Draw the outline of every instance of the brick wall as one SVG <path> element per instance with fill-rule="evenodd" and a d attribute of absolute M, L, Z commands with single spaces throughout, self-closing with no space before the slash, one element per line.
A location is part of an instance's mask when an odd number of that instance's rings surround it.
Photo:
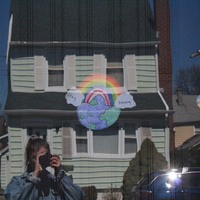
<path fill-rule="evenodd" d="M 159 80 L 160 88 L 163 88 L 165 96 L 167 97 L 169 102 L 172 106 L 172 64 L 171 55 L 170 34 L 170 9 L 169 0 L 155 0 L 155 8 L 156 24 L 156 28 L 158 32 L 158 38 L 160 42 L 159 46 L 158 47 L 158 56 L 159 76 Z M 170 139 L 170 150 L 174 149 L 175 145 L 175 141 L 174 134 L 171 130 Z M 173 122 L 173 118 L 172 114 L 169 118 L 169 126 L 172 131 L 174 127 Z"/>

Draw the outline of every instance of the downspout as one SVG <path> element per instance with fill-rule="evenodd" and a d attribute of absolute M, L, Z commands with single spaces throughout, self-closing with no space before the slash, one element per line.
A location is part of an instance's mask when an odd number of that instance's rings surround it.
<path fill-rule="evenodd" d="M 9 27 L 8 37 L 7 46 L 6 60 L 6 64 L 8 64 L 8 59 L 9 55 L 10 45 L 12 33 L 13 19 L 13 14 L 10 16 Z"/>
<path fill-rule="evenodd" d="M 156 69 L 156 74 L 157 88 L 157 92 L 159 95 L 162 101 L 165 106 L 167 112 L 168 110 L 169 112 L 169 106 L 167 104 L 160 91 L 159 80 L 159 74 L 158 59 L 158 53 L 156 52 L 158 52 L 157 48 L 158 50 L 158 45 L 155 45 L 155 49 L 156 51 L 155 55 Z M 168 114 L 166 111 L 165 115 L 165 126 L 166 124 L 165 131 L 165 155 L 166 159 L 168 162 L 168 168 L 170 167 L 170 163 L 169 148 L 169 128 L 167 124 Z"/>

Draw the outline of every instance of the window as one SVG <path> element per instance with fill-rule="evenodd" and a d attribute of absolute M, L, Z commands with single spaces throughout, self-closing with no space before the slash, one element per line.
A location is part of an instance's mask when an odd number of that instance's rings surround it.
<path fill-rule="evenodd" d="M 108 75 L 116 79 L 122 88 L 123 86 L 124 88 L 124 73 L 122 61 L 122 51 L 120 50 L 118 50 L 114 49 L 116 50 L 111 50 L 107 52 L 107 67 L 106 71 L 107 75 Z"/>
<path fill-rule="evenodd" d="M 47 136 L 47 129 L 43 127 L 36 127 L 32 128 L 27 128 L 27 134 L 28 136 L 35 135 L 36 135 L 46 140 Z"/>
<path fill-rule="evenodd" d="M 136 136 L 135 127 L 133 124 L 127 123 L 125 125 L 125 154 L 133 153 L 137 152 L 137 140 Z"/>
<path fill-rule="evenodd" d="M 180 184 L 184 187 L 199 187 L 200 181 L 199 182 L 200 174 L 198 173 L 187 173 L 189 174 L 185 173 L 187 174 L 182 174 L 181 177 L 182 183 Z"/>
<path fill-rule="evenodd" d="M 84 127 L 84 126 L 77 124 L 74 129 L 75 137 L 74 141 L 76 146 L 74 154 L 78 156 L 82 156 L 103 157 L 115 156 L 116 157 L 123 157 L 126 155 L 132 157 L 137 151 L 137 144 L 138 140 L 137 140 L 135 127 L 134 125 L 130 123 L 126 123 L 123 127 L 118 126 L 118 124 L 116 124 L 106 129 L 100 130 L 89 130 Z"/>
<path fill-rule="evenodd" d="M 118 154 L 118 139 L 119 141 L 118 132 L 118 127 L 109 127 L 111 128 L 101 130 L 97 130 L 93 131 L 93 153 L 104 154 Z"/>
<path fill-rule="evenodd" d="M 62 52 L 61 50 L 53 49 L 54 50 L 47 51 L 47 58 L 46 58 L 48 62 L 48 87 L 57 86 L 63 86 L 64 84 L 64 74 L 63 61 L 64 57 Z"/>
<path fill-rule="evenodd" d="M 80 125 L 76 125 L 76 152 L 79 153 L 87 153 L 88 151 L 88 146 L 87 133 L 87 129 L 84 127 Z"/>

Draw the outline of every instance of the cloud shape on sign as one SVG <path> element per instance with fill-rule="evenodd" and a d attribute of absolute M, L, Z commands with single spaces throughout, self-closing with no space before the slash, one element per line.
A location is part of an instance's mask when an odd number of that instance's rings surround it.
<path fill-rule="evenodd" d="M 76 90 L 75 86 L 74 88 L 73 86 L 67 93 L 65 96 L 66 102 L 69 104 L 71 104 L 77 107 L 81 104 L 83 99 L 84 99 L 84 96 L 80 90 Z"/>
<path fill-rule="evenodd" d="M 136 106 L 136 104 L 134 100 L 133 101 L 133 96 L 131 95 L 127 92 L 126 93 L 122 93 L 122 94 L 118 96 L 115 102 L 115 107 L 124 109 L 127 108 L 131 108 Z"/>

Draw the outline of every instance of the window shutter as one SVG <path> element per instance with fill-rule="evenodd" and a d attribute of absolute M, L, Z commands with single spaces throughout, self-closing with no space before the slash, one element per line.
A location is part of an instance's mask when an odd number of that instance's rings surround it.
<path fill-rule="evenodd" d="M 46 68 L 47 62 L 44 56 L 40 55 L 35 55 L 34 58 L 34 71 L 35 75 L 34 73 L 35 81 L 35 90 L 45 90 L 46 86 L 47 78 L 47 72 Z"/>
<path fill-rule="evenodd" d="M 151 140 L 152 139 L 151 128 L 149 127 L 142 127 L 140 128 L 141 138 L 141 143 L 147 138 L 149 138 Z"/>
<path fill-rule="evenodd" d="M 75 52 L 73 51 L 69 52 L 67 52 L 67 56 L 66 54 L 63 64 L 64 66 L 65 84 L 66 88 L 69 89 L 76 86 L 76 82 L 75 65 Z"/>
<path fill-rule="evenodd" d="M 62 144 L 63 154 L 63 158 L 72 158 L 72 141 L 71 132 L 71 128 L 69 127 L 63 127 L 63 137 Z"/>
<path fill-rule="evenodd" d="M 94 66 L 93 72 L 96 73 L 101 73 L 106 74 L 106 69 L 107 61 L 104 55 L 102 54 L 94 54 L 94 62 L 93 66 Z"/>
<path fill-rule="evenodd" d="M 126 55 L 124 58 L 124 66 L 125 74 L 126 86 L 128 90 L 136 90 L 137 88 L 137 83 L 136 70 L 135 59 L 135 55 L 131 54 L 133 55 Z"/>

